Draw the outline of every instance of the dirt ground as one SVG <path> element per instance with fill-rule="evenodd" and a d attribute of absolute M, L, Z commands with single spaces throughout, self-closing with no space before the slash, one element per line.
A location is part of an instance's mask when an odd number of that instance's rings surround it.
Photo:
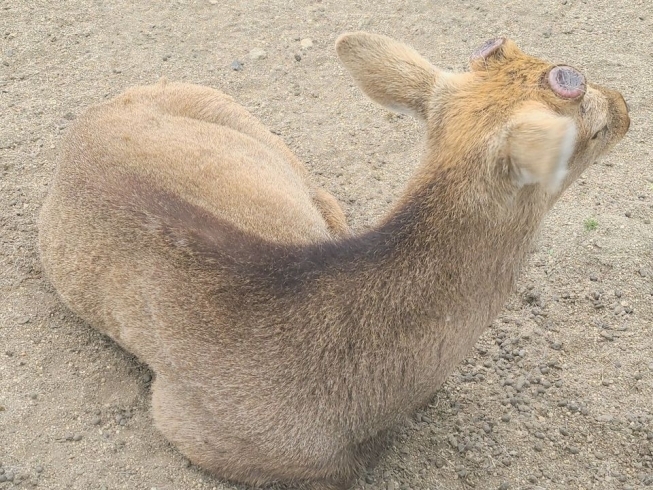
<path fill-rule="evenodd" d="M 438 66 L 463 70 L 471 51 L 486 39 L 502 34 L 515 39 L 527 52 L 580 67 L 589 79 L 621 90 L 630 105 L 632 124 L 628 136 L 604 161 L 592 166 L 558 203 L 546 222 L 519 287 L 497 320 L 427 408 L 407 423 L 378 466 L 360 479 L 355 489 L 627 489 L 653 487 L 653 172 L 651 161 L 653 125 L 653 6 L 649 0 L 388 1 L 375 3 L 353 0 L 249 1 L 221 0 L 131 1 L 123 0 L 4 0 L 0 8 L 0 487 L 59 489 L 235 489 L 190 465 L 151 425 L 148 369 L 66 311 L 42 274 L 36 249 L 36 218 L 54 169 L 61 139 L 71 121 L 89 105 L 114 95 L 131 85 L 155 82 L 160 76 L 218 87 L 232 95 L 283 138 L 308 166 L 318 182 L 339 197 L 356 229 L 364 229 L 380 216 L 396 196 L 419 158 L 422 128 L 409 118 L 393 116 L 365 99 L 336 60 L 333 44 L 339 32 L 361 29 L 387 34 L 412 44 Z M 251 58 L 254 48 L 266 51 Z"/>

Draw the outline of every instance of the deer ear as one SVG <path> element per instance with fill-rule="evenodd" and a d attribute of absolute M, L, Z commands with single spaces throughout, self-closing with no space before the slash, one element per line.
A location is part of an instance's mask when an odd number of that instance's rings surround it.
<path fill-rule="evenodd" d="M 342 34 L 336 42 L 336 50 L 340 60 L 366 95 L 376 102 L 393 111 L 412 115 L 423 119 L 427 117 L 429 99 L 433 93 L 437 77 L 441 73 L 411 47 L 384 36 L 360 32 Z"/>
<path fill-rule="evenodd" d="M 532 103 L 525 106 L 514 116 L 509 125 L 508 146 L 508 152 L 517 183 L 521 186 L 533 184 L 541 184 L 551 193 L 558 192 L 568 172 L 568 164 L 575 148 L 577 129 L 572 119 L 557 114 L 539 103 Z"/>

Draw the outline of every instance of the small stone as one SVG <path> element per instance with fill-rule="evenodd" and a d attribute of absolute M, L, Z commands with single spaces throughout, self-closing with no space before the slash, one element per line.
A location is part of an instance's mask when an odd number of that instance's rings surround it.
<path fill-rule="evenodd" d="M 142 381 L 145 383 L 149 383 L 152 379 L 152 377 L 150 373 L 147 373 L 142 376 Z"/>
<path fill-rule="evenodd" d="M 168 61 L 171 57 L 171 55 L 169 54 L 165 54 L 162 58 L 163 61 Z"/>
<path fill-rule="evenodd" d="M 38 473 L 42 473 L 44 469 L 43 468 L 43 467 L 39 465 L 35 467 L 35 471 Z"/>
<path fill-rule="evenodd" d="M 91 419 L 91 424 L 94 425 L 99 425 L 101 422 L 101 418 L 97 416 L 96 416 Z"/>
<path fill-rule="evenodd" d="M 630 211 L 626 211 L 628 212 L 625 212 L 625 216 L 629 218 L 633 215 L 632 214 Z"/>
<path fill-rule="evenodd" d="M 312 39 L 308 38 L 307 38 L 300 40 L 300 45 L 303 50 L 309 49 L 313 47 L 313 43 Z"/>
<path fill-rule="evenodd" d="M 235 60 L 231 63 L 230 67 L 232 70 L 237 71 L 241 71 L 243 68 L 243 66 L 241 62 L 237 60 Z"/>
<path fill-rule="evenodd" d="M 569 448 L 569 452 L 574 455 L 579 454 L 580 451 L 578 447 L 574 446 L 570 446 Z"/>
<path fill-rule="evenodd" d="M 510 488 L 510 484 L 507 482 L 503 482 L 499 485 L 498 490 L 509 490 Z"/>
<path fill-rule="evenodd" d="M 81 441 L 82 437 L 83 436 L 79 434 L 75 434 L 72 438 L 72 440 L 77 442 L 80 441 Z"/>
<path fill-rule="evenodd" d="M 253 48 L 249 53 L 249 55 L 250 59 L 257 60 L 262 60 L 267 58 L 267 52 L 260 48 Z"/>
<path fill-rule="evenodd" d="M 537 441 L 534 446 L 534 450 L 537 452 L 541 452 L 543 450 L 543 446 L 541 442 Z"/>
<path fill-rule="evenodd" d="M 297 62 L 301 61 L 302 58 L 300 54 L 298 53 L 297 52 L 294 56 L 294 58 Z"/>
<path fill-rule="evenodd" d="M 644 268 L 641 268 L 639 271 L 640 276 L 642 277 L 646 277 L 650 274 L 648 270 Z"/>
<path fill-rule="evenodd" d="M 598 276 L 595 274 L 590 274 L 589 279 L 593 282 L 597 282 L 598 280 Z"/>
<path fill-rule="evenodd" d="M 511 418 L 510 415 L 506 414 L 501 417 L 501 420 L 506 423 L 510 422 Z"/>

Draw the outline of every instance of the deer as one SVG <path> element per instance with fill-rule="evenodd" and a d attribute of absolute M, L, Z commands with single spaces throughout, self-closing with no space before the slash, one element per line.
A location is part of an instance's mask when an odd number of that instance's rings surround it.
<path fill-rule="evenodd" d="M 498 314 L 513 289 L 545 214 L 581 173 L 625 136 L 630 124 L 627 105 L 619 92 L 590 83 L 578 69 L 526 55 L 510 38 L 490 39 L 471 55 L 468 71 L 454 72 L 435 67 L 410 46 L 378 34 L 351 31 L 336 39 L 336 53 L 359 87 L 372 100 L 390 110 L 421 119 L 426 133 L 422 158 L 402 194 L 383 219 L 369 229 L 353 232 L 335 196 L 313 184 L 303 163 L 277 137 L 232 98 L 215 89 L 163 80 L 153 85 L 131 88 L 112 100 L 91 107 L 72 125 L 63 144 L 56 174 L 39 216 L 39 248 L 44 271 L 64 304 L 79 317 L 147 364 L 154 374 L 151 404 L 154 424 L 167 440 L 194 464 L 221 479 L 253 486 L 276 484 L 312 490 L 346 490 L 383 452 L 389 434 L 430 400 Z"/>

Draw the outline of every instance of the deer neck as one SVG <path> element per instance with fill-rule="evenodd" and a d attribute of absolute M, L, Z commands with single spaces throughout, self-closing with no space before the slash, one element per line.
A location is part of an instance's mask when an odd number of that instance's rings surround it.
<path fill-rule="evenodd" d="M 409 351 L 417 340 L 432 354 L 435 347 L 440 348 L 439 361 L 431 367 L 440 373 L 439 362 L 457 363 L 498 313 L 514 285 L 520 266 L 544 213 L 545 206 L 537 205 L 540 190 L 532 188 L 515 189 L 512 195 L 499 194 L 480 178 L 474 178 L 463 172 L 439 168 L 427 178 L 419 174 L 394 210 L 377 228 L 356 239 L 353 249 L 345 247 L 346 255 L 338 258 L 336 267 L 342 272 L 339 278 L 350 277 L 341 296 L 348 313 L 359 320 L 356 326 L 367 338 L 405 339 Z M 422 360 L 428 364 L 434 360 L 427 355 Z"/>

